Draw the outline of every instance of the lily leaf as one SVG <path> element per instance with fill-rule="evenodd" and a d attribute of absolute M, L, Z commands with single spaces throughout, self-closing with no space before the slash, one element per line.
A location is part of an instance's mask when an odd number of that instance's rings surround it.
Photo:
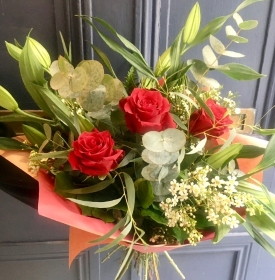
<path fill-rule="evenodd" d="M 0 137 L 0 150 L 16 150 L 20 151 L 25 150 L 32 150 L 33 148 L 15 139 L 3 137 Z"/>
<path fill-rule="evenodd" d="M 68 199 L 75 203 L 81 205 L 89 207 L 100 208 L 107 208 L 112 207 L 116 205 L 120 202 L 123 197 L 124 196 L 120 197 L 120 198 L 108 201 L 100 202 L 83 201 L 83 200 L 69 198 L 71 199 Z"/>

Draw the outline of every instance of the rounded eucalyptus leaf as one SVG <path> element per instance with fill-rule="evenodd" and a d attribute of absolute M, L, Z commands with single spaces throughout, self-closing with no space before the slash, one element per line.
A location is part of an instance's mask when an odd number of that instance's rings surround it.
<path fill-rule="evenodd" d="M 93 112 L 89 112 L 89 116 L 95 119 L 102 120 L 100 119 L 105 119 L 105 120 L 110 118 L 112 106 L 110 104 L 106 104 L 108 105 L 105 105 L 100 109 L 97 111 Z"/>
<path fill-rule="evenodd" d="M 163 146 L 165 150 L 172 153 L 181 150 L 184 146 L 186 142 L 186 137 L 183 131 L 173 128 L 168 128 L 162 132 L 163 142 Z"/>
<path fill-rule="evenodd" d="M 143 160 L 148 163 L 153 164 L 154 162 L 149 159 L 148 154 L 150 151 L 147 149 L 145 149 L 143 150 L 141 155 Z"/>
<path fill-rule="evenodd" d="M 74 70 L 73 64 L 72 66 L 64 57 L 60 56 L 59 55 L 58 62 L 58 66 L 61 72 L 62 72 L 66 75 L 69 76 L 73 74 Z"/>
<path fill-rule="evenodd" d="M 156 181 L 158 182 L 151 182 L 153 193 L 156 196 L 166 196 L 170 194 L 169 187 L 170 189 L 170 183 L 166 183 L 160 182 Z"/>
<path fill-rule="evenodd" d="M 58 60 L 54 60 L 56 61 L 53 61 L 49 69 L 51 76 L 52 76 L 58 72 L 60 71 L 58 63 Z"/>
<path fill-rule="evenodd" d="M 91 91 L 92 90 L 96 89 L 101 83 L 104 77 L 104 69 L 101 63 L 97 61 L 93 60 L 84 60 L 86 61 L 82 61 L 78 66 L 84 68 L 88 76 L 88 81 L 86 87 L 86 89 Z"/>
<path fill-rule="evenodd" d="M 155 131 L 151 131 L 146 133 L 145 133 L 142 138 L 142 142 L 145 148 L 151 151 L 156 152 L 160 152 L 164 151 L 163 141 L 162 134 L 159 132 Z"/>
<path fill-rule="evenodd" d="M 160 170 L 161 172 L 161 166 L 153 164 L 150 164 L 148 165 L 142 169 L 141 176 L 142 174 L 143 178 L 149 181 L 158 181 Z"/>
<path fill-rule="evenodd" d="M 160 152 L 156 152 L 148 151 L 147 149 L 147 156 L 150 162 L 148 163 L 152 163 L 162 165 L 174 163 L 178 158 L 179 154 L 179 152 L 177 152 L 171 153 L 166 151 Z"/>
<path fill-rule="evenodd" d="M 81 67 L 76 67 L 73 73 L 70 77 L 70 87 L 73 92 L 78 92 L 84 89 L 87 84 L 88 80 L 88 76 L 85 70 Z"/>
<path fill-rule="evenodd" d="M 159 177 L 158 178 L 159 182 L 166 177 L 169 171 L 169 170 L 167 166 L 162 166 L 160 172 L 159 173 Z"/>
<path fill-rule="evenodd" d="M 58 90 L 59 95 L 64 98 L 73 98 L 74 93 L 71 90 L 69 84 L 69 80 L 67 79 L 65 84 L 60 88 Z"/>
<path fill-rule="evenodd" d="M 89 112 L 92 112 L 100 110 L 103 107 L 105 99 L 106 90 L 104 86 L 100 85 L 97 89 L 93 90 L 94 91 L 81 92 L 78 97 L 77 100 L 83 108 Z"/>
<path fill-rule="evenodd" d="M 107 102 L 111 102 L 113 100 L 116 90 L 114 81 L 113 77 L 107 74 L 105 74 L 103 80 L 102 79 L 101 84 L 105 86 L 106 90 L 106 100 Z"/>
<path fill-rule="evenodd" d="M 63 74 L 65 73 L 60 72 L 56 72 L 58 73 L 55 73 L 52 77 L 50 81 L 50 85 L 52 89 L 57 90 L 58 90 L 63 87 L 67 82 L 68 84 L 68 78 Z"/>

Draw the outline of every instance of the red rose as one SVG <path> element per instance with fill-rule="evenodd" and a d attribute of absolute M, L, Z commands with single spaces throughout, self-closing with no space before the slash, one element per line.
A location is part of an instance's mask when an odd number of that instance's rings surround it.
<path fill-rule="evenodd" d="M 189 124 L 189 131 L 193 136 L 203 139 L 205 134 L 208 139 L 219 136 L 221 135 L 229 130 L 229 125 L 233 123 L 232 119 L 230 117 L 227 113 L 227 108 L 222 107 L 213 100 L 209 99 L 206 103 L 211 110 L 214 116 L 215 120 L 213 121 L 206 112 L 203 108 L 192 113 L 190 117 Z"/>
<path fill-rule="evenodd" d="M 69 157 L 68 159 L 74 171 L 75 170 L 80 170 L 82 173 L 93 176 L 107 175 L 110 170 L 114 169 L 118 165 L 118 161 L 123 157 L 124 151 L 122 150 L 114 150 L 114 142 L 109 132 L 107 131 L 99 132 L 96 128 L 91 132 L 83 132 L 76 141 L 73 142 L 73 151 L 69 152 Z"/>
<path fill-rule="evenodd" d="M 168 128 L 175 128 L 176 126 L 169 112 L 170 108 L 170 104 L 168 100 L 162 96 L 160 92 L 146 89 L 136 88 L 129 97 L 122 99 L 119 103 L 119 107 L 123 110 L 125 114 L 125 118 L 127 126 L 131 132 L 135 133 L 144 134 L 150 131 L 162 131 Z"/>

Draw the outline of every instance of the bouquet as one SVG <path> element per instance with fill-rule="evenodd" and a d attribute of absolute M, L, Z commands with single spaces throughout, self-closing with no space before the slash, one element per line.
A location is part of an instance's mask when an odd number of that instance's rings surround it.
<path fill-rule="evenodd" d="M 185 24 L 172 44 L 160 57 L 154 68 L 149 66 L 138 49 L 106 22 L 99 18 L 81 17 L 92 26 L 108 46 L 126 59 L 131 66 L 123 83 L 118 79 L 107 56 L 97 46 L 92 46 L 101 60 L 84 60 L 72 66 L 72 52 L 61 37 L 64 53 L 52 62 L 47 50 L 28 34 L 25 45 L 6 43 L 9 54 L 18 61 L 22 80 L 28 92 L 43 113 L 39 115 L 21 110 L 17 102 L 7 90 L 0 86 L 0 105 L 11 112 L 5 116 L 0 117 L 1 122 L 21 122 L 24 139 L 0 137 L 0 150 L 13 150 L 12 154 L 26 151 L 29 172 L 38 179 L 40 186 L 40 206 L 54 204 L 56 212 L 67 211 L 68 219 L 56 218 L 53 210 L 48 216 L 90 233 L 94 237 L 86 247 L 101 243 L 108 243 L 99 252 L 123 246 L 127 246 L 127 253 L 115 278 L 120 280 L 132 259 L 145 270 L 144 277 L 155 275 L 158 280 L 156 251 L 164 251 L 169 259 L 167 251 L 187 244 L 193 245 L 210 238 L 215 243 L 219 242 L 230 230 L 242 225 L 255 240 L 275 257 L 275 250 L 261 233 L 275 239 L 275 197 L 261 182 L 259 175 L 262 171 L 275 165 L 275 137 L 271 137 L 268 144 L 263 141 L 239 135 L 231 117 L 236 111 L 236 96 L 232 93 L 224 94 L 218 81 L 208 76 L 211 71 L 218 71 L 236 80 L 252 80 L 265 76 L 246 66 L 235 62 L 219 65 L 220 56 L 242 57 L 242 54 L 232 51 L 234 43 L 246 43 L 247 39 L 239 34 L 258 26 L 256 20 L 242 20 L 238 12 L 255 1 L 246 0 L 239 5 L 232 14 L 215 19 L 200 29 L 201 11 L 197 2 L 191 10 Z M 226 35 L 230 42 L 225 46 L 215 35 L 232 16 L 237 26 L 226 26 Z M 203 60 L 195 59 L 183 60 L 189 49 L 202 43 Z M 255 134 L 272 135 L 274 130 L 251 126 Z M 117 41 L 112 39 L 98 27 L 104 27 Z M 176 264 L 171 261 L 179 273 L 183 277 Z"/>

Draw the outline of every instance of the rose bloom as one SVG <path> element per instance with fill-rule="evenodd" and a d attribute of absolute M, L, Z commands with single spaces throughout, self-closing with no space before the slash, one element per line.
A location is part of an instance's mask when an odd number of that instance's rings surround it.
<path fill-rule="evenodd" d="M 83 132 L 76 141 L 74 141 L 72 145 L 74 149 L 69 154 L 68 159 L 74 171 L 75 170 L 79 170 L 83 173 L 92 176 L 108 175 L 109 171 L 117 167 L 118 163 L 122 158 L 124 154 L 123 150 L 119 150 L 114 149 L 114 141 L 111 137 L 109 131 L 99 132 L 96 128 L 91 132 Z"/>
<path fill-rule="evenodd" d="M 120 109 L 124 112 L 127 126 L 131 132 L 135 133 L 144 134 L 150 131 L 162 131 L 168 128 L 175 128 L 176 125 L 171 116 L 169 112 L 170 108 L 170 103 L 166 98 L 162 96 L 160 92 L 146 89 L 136 88 L 129 97 L 120 100 L 119 105 Z"/>
<path fill-rule="evenodd" d="M 192 135 L 201 139 L 205 137 L 204 134 L 209 139 L 220 136 L 226 132 L 229 131 L 229 127 L 233 122 L 229 115 L 227 113 L 227 108 L 219 106 L 213 99 L 209 99 L 205 102 L 211 110 L 213 114 L 215 119 L 214 121 L 211 119 L 203 108 L 195 111 L 191 114 L 189 122 L 189 131 Z"/>

